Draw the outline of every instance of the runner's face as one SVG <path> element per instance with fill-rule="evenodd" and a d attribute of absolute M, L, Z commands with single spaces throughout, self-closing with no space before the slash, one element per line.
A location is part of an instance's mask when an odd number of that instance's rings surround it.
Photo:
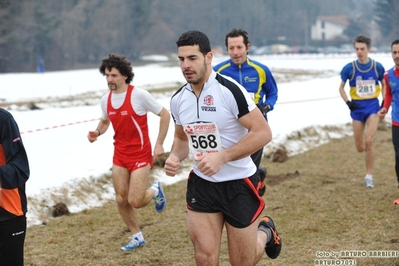
<path fill-rule="evenodd" d="M 247 57 L 247 53 L 249 49 L 244 43 L 244 39 L 242 35 L 237 37 L 228 37 L 227 42 L 227 49 L 228 53 L 234 64 L 239 65 L 243 64 L 246 61 Z"/>
<path fill-rule="evenodd" d="M 399 44 L 394 44 L 393 46 L 392 44 L 391 53 L 392 57 L 394 61 L 396 68 L 399 68 Z"/>
<path fill-rule="evenodd" d="M 369 49 L 365 43 L 360 43 L 358 42 L 354 44 L 354 47 L 358 58 L 360 62 L 365 62 L 369 59 L 368 58 Z"/>
<path fill-rule="evenodd" d="M 205 57 L 199 50 L 198 44 L 193 46 L 184 46 L 178 47 L 178 56 L 180 63 L 180 67 L 185 78 L 188 83 L 193 84 L 197 84 L 204 83 L 205 75 L 208 70 L 208 66 L 209 54 Z"/>
<path fill-rule="evenodd" d="M 115 91 L 119 88 L 122 88 L 125 84 L 127 77 L 122 75 L 117 68 L 113 68 L 110 70 L 109 71 L 106 67 L 105 72 L 105 74 L 108 86 L 110 90 Z"/>

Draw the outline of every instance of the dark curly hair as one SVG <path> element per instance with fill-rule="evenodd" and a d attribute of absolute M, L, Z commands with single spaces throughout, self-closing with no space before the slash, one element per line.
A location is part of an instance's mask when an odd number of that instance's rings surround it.
<path fill-rule="evenodd" d="M 133 70 L 131 64 L 131 62 L 127 60 L 125 56 L 116 54 L 109 54 L 109 56 L 103 59 L 101 64 L 99 68 L 100 73 L 105 76 L 105 70 L 108 69 L 109 71 L 113 68 L 117 68 L 121 75 L 128 77 L 125 81 L 126 84 L 130 84 L 130 83 L 133 79 L 134 75 Z"/>

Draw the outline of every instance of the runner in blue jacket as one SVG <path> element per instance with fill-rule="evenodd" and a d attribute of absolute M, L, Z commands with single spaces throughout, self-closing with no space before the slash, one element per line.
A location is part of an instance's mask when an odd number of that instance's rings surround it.
<path fill-rule="evenodd" d="M 249 92 L 255 103 L 261 111 L 267 121 L 267 113 L 273 109 L 278 97 L 278 89 L 274 78 L 271 72 L 267 66 L 256 61 L 252 60 L 247 57 L 250 47 L 250 43 L 248 34 L 245 30 L 239 29 L 234 29 L 226 35 L 225 44 L 230 57 L 231 58 L 214 66 L 213 69 L 223 75 L 229 76 L 238 82 Z M 250 156 L 258 169 L 263 185 L 259 192 L 262 197 L 266 189 L 264 180 L 266 176 L 266 168 L 259 165 L 263 156 L 263 148 L 262 148 Z"/>
<path fill-rule="evenodd" d="M 391 123 L 392 141 L 394 149 L 395 159 L 395 171 L 399 188 L 399 102 L 394 99 L 399 99 L 399 39 L 397 39 L 392 42 L 391 47 L 391 55 L 394 62 L 395 66 L 390 69 L 384 73 L 384 78 L 386 86 L 386 89 L 384 97 L 381 108 L 378 112 L 380 119 L 384 119 L 390 107 L 392 107 L 391 112 Z M 393 203 L 399 205 L 399 197 Z"/>

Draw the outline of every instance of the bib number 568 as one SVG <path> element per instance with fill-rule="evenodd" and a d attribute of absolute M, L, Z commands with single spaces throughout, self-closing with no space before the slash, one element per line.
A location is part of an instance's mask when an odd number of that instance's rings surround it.
<path fill-rule="evenodd" d="M 207 135 L 193 135 L 192 134 L 191 139 L 193 146 L 193 148 L 198 149 L 198 148 L 205 149 L 211 148 L 214 149 L 217 147 L 217 144 L 215 135 L 211 134 Z"/>

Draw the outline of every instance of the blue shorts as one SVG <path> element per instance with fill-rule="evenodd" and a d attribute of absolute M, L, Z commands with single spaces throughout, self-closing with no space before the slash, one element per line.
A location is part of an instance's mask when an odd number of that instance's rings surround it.
<path fill-rule="evenodd" d="M 235 228 L 245 228 L 254 222 L 259 216 L 263 210 L 265 205 L 263 198 L 259 197 L 258 190 L 260 180 L 257 172 L 253 175 L 249 177 L 241 179 L 216 183 L 205 180 L 198 176 L 191 170 L 187 184 L 186 200 L 188 209 L 197 212 L 214 213 L 219 212 L 223 213 L 225 221 Z"/>
<path fill-rule="evenodd" d="M 359 107 L 351 112 L 350 114 L 353 120 L 362 121 L 360 122 L 365 123 L 369 116 L 377 113 L 380 109 L 379 102 L 377 98 L 373 98 L 375 99 L 363 100 L 352 100 L 352 102 L 356 104 Z"/>

